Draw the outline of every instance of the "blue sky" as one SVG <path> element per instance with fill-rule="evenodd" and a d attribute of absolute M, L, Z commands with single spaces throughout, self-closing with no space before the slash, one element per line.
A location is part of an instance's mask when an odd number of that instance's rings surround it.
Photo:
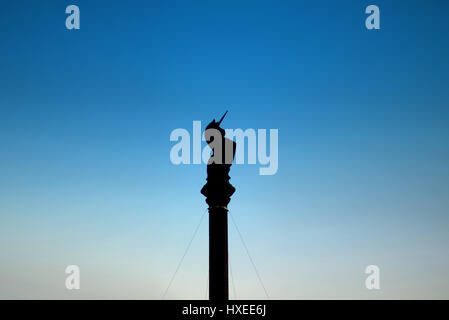
<path fill-rule="evenodd" d="M 328 298 L 449 298 L 448 214 L 449 202 L 449 82 L 447 2 L 441 1 L 50 1 L 42 2 L 14 1 L 2 2 L 0 12 L 0 277 L 0 298 L 161 298 L 192 233 L 207 205 L 199 192 L 206 179 L 206 165 L 174 166 L 169 160 L 171 130 L 178 128 L 192 129 L 192 120 L 207 122 L 229 109 L 224 128 L 279 129 L 279 170 L 274 176 L 259 176 L 259 165 L 234 165 L 231 170 L 231 181 L 237 190 L 229 206 L 250 249 L 270 297 L 279 299 Z M 203 299 L 207 283 L 207 222 L 206 218 L 166 298 Z M 264 298 L 264 293 L 234 229 L 230 224 L 230 256 L 237 298 Z M 76 263 L 81 269 L 81 290 L 75 292 L 64 289 L 65 266 Z M 373 263 L 381 269 L 381 291 L 366 291 L 364 268 Z M 381 7 L 381 30 L 369 31 L 365 28 L 365 7 L 371 3 Z M 65 6 L 76 3 L 81 9 L 81 30 L 65 29 Z"/>

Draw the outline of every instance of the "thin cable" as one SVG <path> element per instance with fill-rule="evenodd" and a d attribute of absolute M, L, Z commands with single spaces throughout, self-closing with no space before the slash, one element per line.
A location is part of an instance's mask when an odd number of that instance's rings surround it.
<path fill-rule="evenodd" d="M 207 301 L 208 297 L 208 293 L 209 279 L 209 273 L 208 271 L 206 286 L 205 294 L 205 298 Z"/>
<path fill-rule="evenodd" d="M 234 297 L 235 301 L 237 298 L 236 289 L 234 280 L 232 270 L 231 262 L 228 256 L 229 267 L 230 271 L 231 281 L 233 289 Z"/>
<path fill-rule="evenodd" d="M 180 261 L 179 262 L 177 267 L 172 277 L 171 278 L 169 283 L 162 297 L 162 299 L 165 299 L 165 297 L 177 273 L 189 249 L 197 233 L 205 215 L 207 208 L 203 213 L 197 226 L 188 244 Z"/>
<path fill-rule="evenodd" d="M 232 221 L 238 233 L 240 238 L 243 245 L 252 264 L 260 283 L 264 290 L 266 296 L 268 300 L 270 299 L 266 289 L 260 276 L 256 266 L 251 256 L 241 233 L 234 219 L 233 215 L 229 212 Z"/>

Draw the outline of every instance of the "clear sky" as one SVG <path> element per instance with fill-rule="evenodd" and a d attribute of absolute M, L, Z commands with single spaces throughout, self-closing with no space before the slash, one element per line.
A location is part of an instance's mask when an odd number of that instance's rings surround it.
<path fill-rule="evenodd" d="M 279 129 L 279 171 L 273 176 L 259 176 L 259 165 L 234 165 L 230 172 L 236 192 L 228 206 L 242 233 L 271 299 L 348 298 L 449 298 L 449 59 L 448 1 L 184 1 L 15 1 L 2 1 L 0 7 L 0 298 L 127 298 L 160 299 L 206 206 L 200 191 L 206 179 L 206 165 L 173 165 L 170 161 L 170 132 L 177 127 L 192 130 L 192 121 L 201 119 L 203 126 L 229 109 L 224 128 Z M 205 299 L 207 283 L 207 217 L 165 298 L 171 299 Z M 233 225 L 229 224 L 230 258 L 234 283 L 231 287 L 231 298 L 263 299 L 265 295 Z M 66 266 L 73 264 L 81 267 L 81 290 L 69 292 L 64 286 Z M 81 30 L 65 29 L 65 6 L 76 3 L 81 11 Z M 371 292 L 364 287 L 366 265 L 379 265 L 381 290 Z M 371 3 L 380 6 L 381 30 L 365 29 L 365 7 Z"/>

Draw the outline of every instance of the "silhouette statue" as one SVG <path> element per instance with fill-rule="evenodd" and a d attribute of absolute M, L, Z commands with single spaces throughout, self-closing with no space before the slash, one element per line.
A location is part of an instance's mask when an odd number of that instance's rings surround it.
<path fill-rule="evenodd" d="M 233 161 L 236 148 L 236 143 L 229 139 L 225 138 L 225 130 L 220 127 L 220 125 L 227 113 L 227 110 L 218 123 L 214 120 L 207 125 L 205 132 L 206 141 L 212 150 L 212 154 L 207 165 L 207 182 L 200 191 L 206 197 L 206 201 L 209 207 L 209 300 L 217 302 L 227 301 L 229 297 L 228 264 L 228 210 L 227 206 L 235 189 L 229 182 L 229 172 Z"/>
<path fill-rule="evenodd" d="M 234 159 L 236 148 L 236 143 L 232 140 L 225 137 L 225 130 L 220 127 L 220 125 L 228 111 L 227 110 L 217 123 L 214 118 L 206 127 L 205 132 L 206 141 L 212 150 L 212 154 L 207 166 L 207 184 L 202 188 L 201 193 L 206 197 L 206 201 L 210 206 L 221 206 L 226 207 L 230 200 L 230 196 L 235 192 L 235 188 L 229 183 L 229 174 L 230 168 Z M 221 138 L 221 144 L 214 141 L 215 138 Z"/>

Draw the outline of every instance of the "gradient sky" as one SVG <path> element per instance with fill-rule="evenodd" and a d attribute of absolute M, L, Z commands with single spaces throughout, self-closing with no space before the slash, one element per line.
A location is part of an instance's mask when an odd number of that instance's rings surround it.
<path fill-rule="evenodd" d="M 448 1 L 82 1 L 19 1 L 1 1 L 0 15 L 0 298 L 125 298 L 160 299 L 206 206 L 200 190 L 206 179 L 206 165 L 173 165 L 170 161 L 170 132 L 177 127 L 192 130 L 192 121 L 201 119 L 203 126 L 229 109 L 224 128 L 279 129 L 279 170 L 274 176 L 259 176 L 259 165 L 234 165 L 231 170 L 231 181 L 237 190 L 228 206 L 242 233 L 269 294 L 272 299 L 347 298 L 449 298 L 449 54 Z M 207 282 L 207 219 L 203 220 L 198 234 L 166 297 L 170 299 L 205 299 Z M 231 286 L 231 298 L 262 299 L 266 297 L 232 223 L 230 227 L 230 258 L 234 282 Z M 369 31 L 365 28 L 365 7 L 371 3 L 381 7 L 381 30 Z M 366 265 L 379 265 L 381 273 L 381 290 L 371 292 L 364 287 Z M 73 263 L 81 267 L 81 290 L 65 290 L 65 267 Z M 76 3 L 81 9 L 81 30 L 65 29 L 65 6 Z"/>

